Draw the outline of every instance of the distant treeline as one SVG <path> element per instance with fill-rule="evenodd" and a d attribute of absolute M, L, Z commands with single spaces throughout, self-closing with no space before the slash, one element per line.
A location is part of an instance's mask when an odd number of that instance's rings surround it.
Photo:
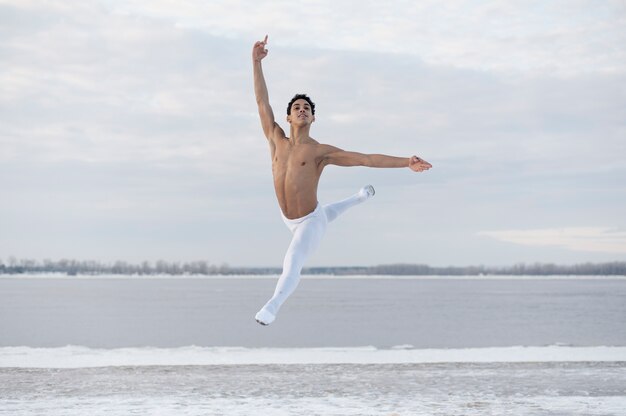
<path fill-rule="evenodd" d="M 232 267 L 226 264 L 215 265 L 203 260 L 188 262 L 169 262 L 161 260 L 154 262 L 145 261 L 139 264 L 134 264 L 123 261 L 108 263 L 90 260 L 83 261 L 64 259 L 55 261 L 49 260 L 40 261 L 10 257 L 7 261 L 0 260 L 0 274 L 43 273 L 64 273 L 68 275 L 84 274 L 89 275 L 111 274 L 128 275 L 238 275 L 281 274 L 281 268 Z M 546 263 L 522 264 L 503 267 L 475 266 L 451 267 L 435 267 L 417 264 L 396 264 L 372 266 L 332 267 L 313 267 L 304 269 L 302 274 L 367 275 L 439 275 L 443 276 L 494 275 L 626 275 L 626 262 L 611 262 L 609 263 L 588 263 L 573 265 L 558 265 Z"/>
<path fill-rule="evenodd" d="M 427 265 L 411 264 L 395 264 L 364 267 L 315 267 L 307 270 L 309 274 L 364 275 L 429 275 L 452 276 L 493 275 L 622 275 L 626 275 L 626 262 L 596 263 L 589 263 L 570 265 L 559 265 L 547 263 L 522 264 L 500 267 L 478 266 L 466 266 L 432 267 Z"/>

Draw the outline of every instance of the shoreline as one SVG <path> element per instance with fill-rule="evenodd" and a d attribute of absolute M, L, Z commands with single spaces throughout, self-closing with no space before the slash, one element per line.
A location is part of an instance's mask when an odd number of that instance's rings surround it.
<path fill-rule="evenodd" d="M 381 279 L 410 280 L 626 280 L 626 276 L 616 275 L 344 275 L 322 274 L 302 274 L 302 279 L 318 280 L 335 279 L 347 280 L 354 279 L 377 280 Z M 24 273 L 22 274 L 0 274 L 0 279 L 17 279 L 56 279 L 79 280 L 114 279 L 134 279 L 138 280 L 167 279 L 176 280 L 195 279 L 199 280 L 224 279 L 277 279 L 279 274 L 222 274 L 212 275 L 190 274 L 173 275 L 165 274 L 83 274 L 69 275 L 65 273 Z"/>
<path fill-rule="evenodd" d="M 116 348 L 91 348 L 83 346 L 69 345 L 62 347 L 45 348 L 24 346 L 16 347 L 0 347 L 0 368 L 77 368 L 135 366 L 185 366 L 242 365 L 302 365 L 325 364 L 390 364 L 499 363 L 626 362 L 626 346 L 599 346 L 585 347 L 552 345 L 548 346 L 522 346 L 466 348 L 416 349 L 409 345 L 401 345 L 386 349 L 380 349 L 372 346 L 354 347 L 260 348 L 234 347 L 210 347 L 190 346 L 170 348 L 142 347 Z"/>

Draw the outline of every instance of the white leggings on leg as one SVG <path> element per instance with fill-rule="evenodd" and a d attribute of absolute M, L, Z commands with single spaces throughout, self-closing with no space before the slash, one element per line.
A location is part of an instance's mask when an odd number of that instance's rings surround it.
<path fill-rule="evenodd" d="M 300 274 L 305 262 L 319 245 L 325 232 L 327 224 L 332 221 L 349 208 L 364 201 L 368 198 L 360 192 L 341 201 L 323 206 L 317 205 L 314 211 L 303 217 L 296 219 L 288 219 L 281 213 L 283 220 L 292 233 L 293 237 L 285 255 L 282 274 L 279 278 L 273 297 L 269 300 L 257 315 L 257 319 L 266 324 L 271 323 L 281 306 L 297 287 L 300 279 Z"/>

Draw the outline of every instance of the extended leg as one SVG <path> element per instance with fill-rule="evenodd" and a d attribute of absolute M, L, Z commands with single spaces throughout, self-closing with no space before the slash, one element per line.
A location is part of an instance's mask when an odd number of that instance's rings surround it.
<path fill-rule="evenodd" d="M 305 262 L 318 246 L 324 234 L 327 222 L 324 215 L 321 211 L 319 215 L 308 219 L 297 225 L 293 233 L 293 237 L 284 259 L 282 273 L 279 279 L 273 296 L 257 314 L 255 318 L 260 324 L 267 325 L 273 322 L 278 311 L 287 298 L 294 292 L 300 280 L 300 273 Z"/>
<path fill-rule="evenodd" d="M 375 192 L 373 186 L 367 185 L 360 190 L 355 194 L 343 200 L 330 204 L 324 206 L 323 208 L 329 223 L 335 219 L 349 208 L 361 203 L 374 196 Z"/>

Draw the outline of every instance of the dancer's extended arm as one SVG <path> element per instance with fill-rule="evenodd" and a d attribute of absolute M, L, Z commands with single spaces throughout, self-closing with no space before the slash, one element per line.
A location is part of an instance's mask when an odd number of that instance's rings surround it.
<path fill-rule="evenodd" d="M 399 168 L 408 167 L 414 171 L 421 172 L 429 169 L 433 166 L 424 160 L 416 156 L 406 158 L 391 156 L 380 154 L 364 154 L 356 152 L 343 151 L 343 150 L 329 146 L 326 147 L 330 150 L 323 156 L 323 164 L 330 164 L 340 166 L 361 166 L 381 168 Z"/>

